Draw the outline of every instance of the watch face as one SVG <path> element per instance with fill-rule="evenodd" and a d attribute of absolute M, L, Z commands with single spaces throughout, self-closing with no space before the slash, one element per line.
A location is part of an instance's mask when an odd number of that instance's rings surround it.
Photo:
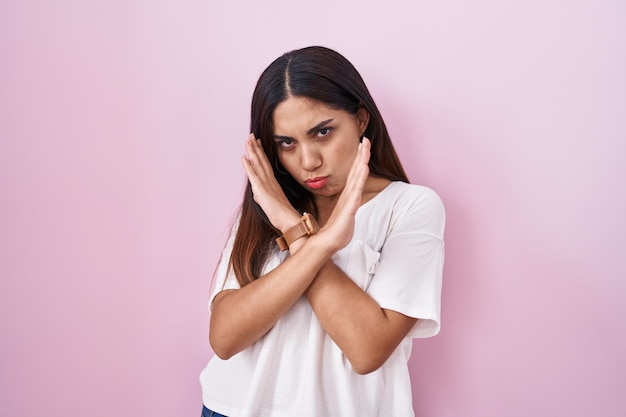
<path fill-rule="evenodd" d="M 315 219 L 312 215 L 308 213 L 304 213 L 303 218 L 302 216 L 302 221 L 305 226 L 308 235 L 312 235 L 316 233 L 319 229 L 319 225 L 317 223 Z"/>

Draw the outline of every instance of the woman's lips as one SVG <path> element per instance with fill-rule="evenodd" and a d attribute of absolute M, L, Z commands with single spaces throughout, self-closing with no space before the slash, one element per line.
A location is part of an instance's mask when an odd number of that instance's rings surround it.
<path fill-rule="evenodd" d="M 305 183 L 309 188 L 314 189 L 318 189 L 323 187 L 326 183 L 328 179 L 327 175 L 326 177 L 318 177 L 311 179 L 305 181 Z"/>

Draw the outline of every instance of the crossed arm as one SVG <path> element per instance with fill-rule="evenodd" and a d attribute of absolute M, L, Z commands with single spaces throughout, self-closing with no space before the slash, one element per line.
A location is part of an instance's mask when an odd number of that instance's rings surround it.
<path fill-rule="evenodd" d="M 345 188 L 328 220 L 316 235 L 299 239 L 290 246 L 290 256 L 272 271 L 240 289 L 222 291 L 214 298 L 210 326 L 210 343 L 218 357 L 226 359 L 240 352 L 261 338 L 300 297 L 306 296 L 322 326 L 343 352 L 357 373 L 365 374 L 380 368 L 417 320 L 391 310 L 381 309 L 377 302 L 361 289 L 331 261 L 332 255 L 350 242 L 354 228 L 354 217 L 361 201 L 361 195 L 369 173 L 369 141 L 365 138 L 350 171 Z M 247 156 L 242 160 L 252 186 L 255 200 L 263 209 L 274 226 L 283 231 L 299 221 L 300 215 L 289 203 L 275 179 L 269 162 L 258 142 L 252 136 L 247 143 Z"/>

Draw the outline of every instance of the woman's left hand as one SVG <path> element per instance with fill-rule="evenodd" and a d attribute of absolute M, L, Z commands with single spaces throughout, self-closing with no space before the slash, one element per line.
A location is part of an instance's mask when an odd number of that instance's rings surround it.
<path fill-rule="evenodd" d="M 254 200 L 262 209 L 267 216 L 272 225 L 282 232 L 295 224 L 299 221 L 301 216 L 290 203 L 274 175 L 272 167 L 261 145 L 252 132 L 246 142 L 246 147 L 247 155 L 242 156 L 242 162 L 248 176 L 252 189 Z"/>
<path fill-rule="evenodd" d="M 326 246 L 333 252 L 339 250 L 348 244 L 352 238 L 355 224 L 355 215 L 362 201 L 363 191 L 369 175 L 369 165 L 371 146 L 371 141 L 367 138 L 363 138 L 349 173 L 343 190 L 329 218 L 317 235 L 319 241 L 323 236 Z"/>

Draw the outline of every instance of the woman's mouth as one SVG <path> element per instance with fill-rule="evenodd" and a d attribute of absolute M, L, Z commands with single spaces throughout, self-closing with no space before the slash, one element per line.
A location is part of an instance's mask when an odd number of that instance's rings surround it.
<path fill-rule="evenodd" d="M 325 185 L 328 180 L 328 176 L 324 176 L 326 177 L 318 177 L 311 179 L 306 180 L 305 183 L 309 188 L 313 189 L 317 189 L 321 188 Z"/>

